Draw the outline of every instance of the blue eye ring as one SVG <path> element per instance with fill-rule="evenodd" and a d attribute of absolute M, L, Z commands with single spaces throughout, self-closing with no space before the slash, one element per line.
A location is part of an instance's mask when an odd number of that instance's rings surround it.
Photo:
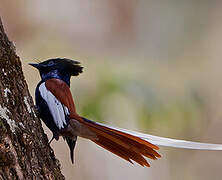
<path fill-rule="evenodd" d="M 46 65 L 51 66 L 55 64 L 53 63 L 55 62 L 51 61 Z"/>

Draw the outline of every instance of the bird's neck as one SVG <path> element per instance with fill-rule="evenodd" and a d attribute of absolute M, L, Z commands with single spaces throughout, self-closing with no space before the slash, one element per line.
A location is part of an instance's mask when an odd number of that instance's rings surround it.
<path fill-rule="evenodd" d="M 51 72 L 41 74 L 41 77 L 43 81 L 47 81 L 46 80 L 54 78 L 63 80 L 69 87 L 70 85 L 70 80 L 71 76 L 69 74 L 60 72 L 57 70 L 52 70 L 54 71 L 49 71 Z"/>

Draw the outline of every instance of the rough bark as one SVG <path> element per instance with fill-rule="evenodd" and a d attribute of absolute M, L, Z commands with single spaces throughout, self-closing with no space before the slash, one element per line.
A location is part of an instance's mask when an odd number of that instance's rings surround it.
<path fill-rule="evenodd" d="M 64 177 L 61 173 L 60 169 L 60 165 L 57 159 L 55 158 L 53 150 L 49 147 L 47 136 L 44 134 L 41 123 L 35 112 L 33 101 L 29 93 L 27 85 L 22 70 L 20 58 L 16 54 L 14 45 L 8 39 L 5 33 L 0 18 L 0 179 L 64 179 Z"/>

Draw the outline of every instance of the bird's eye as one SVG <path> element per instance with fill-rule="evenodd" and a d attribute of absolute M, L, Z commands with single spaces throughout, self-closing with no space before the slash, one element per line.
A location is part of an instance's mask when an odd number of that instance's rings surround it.
<path fill-rule="evenodd" d="M 50 66 L 54 65 L 54 63 L 55 62 L 51 61 L 47 64 Z"/>

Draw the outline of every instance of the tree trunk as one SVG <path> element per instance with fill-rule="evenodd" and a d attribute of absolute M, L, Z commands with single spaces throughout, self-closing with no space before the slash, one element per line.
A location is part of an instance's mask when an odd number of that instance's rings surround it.
<path fill-rule="evenodd" d="M 35 112 L 32 98 L 29 93 L 27 85 L 22 70 L 20 58 L 16 54 L 14 45 L 8 39 L 5 33 L 0 18 L 0 179 L 65 179 L 60 170 L 60 165 L 57 159 L 55 158 L 53 150 L 49 147 L 47 136 L 44 134 L 41 123 Z"/>

